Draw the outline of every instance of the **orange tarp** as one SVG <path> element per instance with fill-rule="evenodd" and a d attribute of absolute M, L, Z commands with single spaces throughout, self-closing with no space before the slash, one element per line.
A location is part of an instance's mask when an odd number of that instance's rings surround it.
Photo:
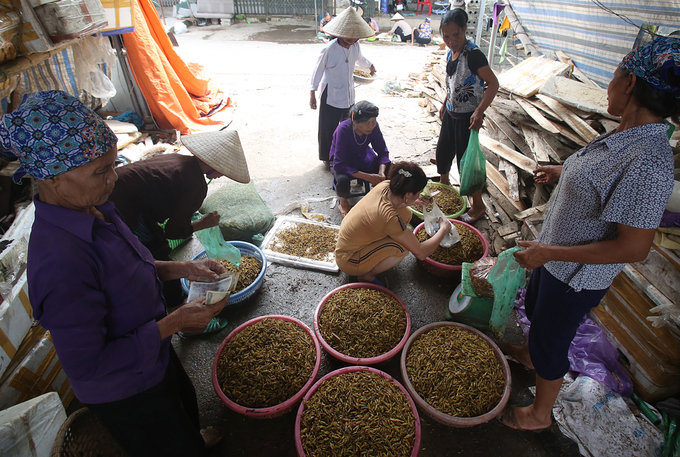
<path fill-rule="evenodd" d="M 151 0 L 135 0 L 135 32 L 122 35 L 126 49 L 128 60 L 136 81 L 159 127 L 165 129 L 178 129 L 183 135 L 210 129 L 210 126 L 223 125 L 224 121 L 218 119 L 221 110 L 232 105 L 230 98 L 224 95 L 212 80 L 204 77 L 200 66 L 196 64 L 187 65 L 175 51 L 153 5 Z M 207 116 L 213 109 L 218 113 Z"/>

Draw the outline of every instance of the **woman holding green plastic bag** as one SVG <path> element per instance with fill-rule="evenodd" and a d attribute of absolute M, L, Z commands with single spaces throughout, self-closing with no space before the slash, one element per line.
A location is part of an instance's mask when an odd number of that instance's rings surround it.
<path fill-rule="evenodd" d="M 485 214 L 485 206 L 481 197 L 481 191 L 486 181 L 485 160 L 480 150 L 477 135 L 482 125 L 485 111 L 493 100 L 498 90 L 499 84 L 482 51 L 473 43 L 466 38 L 468 15 L 464 10 L 457 8 L 447 12 L 442 18 L 440 29 L 444 41 L 449 49 L 446 60 L 447 101 L 442 106 L 439 113 L 442 124 L 436 151 L 436 163 L 441 183 L 450 185 L 449 174 L 455 156 L 461 176 L 461 194 L 472 196 L 472 205 L 468 212 L 460 216 L 461 221 L 472 224 Z"/>
<path fill-rule="evenodd" d="M 531 324 L 527 343 L 521 347 L 507 347 L 506 351 L 524 365 L 536 370 L 536 390 L 534 403 L 526 407 L 508 406 L 498 418 L 505 424 L 519 430 L 541 430 L 550 426 L 552 409 L 570 364 L 568 357 L 569 347 L 584 316 L 599 303 L 626 263 L 644 260 L 648 254 L 664 210 L 673 189 L 673 157 L 664 120 L 669 117 L 678 123 L 680 115 L 680 38 L 658 37 L 624 57 L 608 86 L 608 113 L 622 118 L 618 128 L 599 136 L 567 159 L 562 166 L 542 167 L 536 170 L 536 182 L 540 184 L 557 183 L 538 241 L 518 242 L 524 249 L 513 254 L 521 267 L 533 269 L 524 304 Z"/>

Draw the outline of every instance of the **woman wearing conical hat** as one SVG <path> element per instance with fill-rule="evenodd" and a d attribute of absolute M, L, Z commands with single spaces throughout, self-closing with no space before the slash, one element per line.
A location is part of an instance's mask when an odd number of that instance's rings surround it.
<path fill-rule="evenodd" d="M 319 159 L 328 164 L 333 134 L 339 123 L 348 117 L 349 109 L 354 103 L 354 94 L 353 73 L 355 64 L 370 70 L 372 76 L 376 71 L 372 63 L 362 55 L 358 39 L 374 36 L 374 32 L 354 9 L 348 8 L 324 26 L 324 31 L 328 34 L 338 38 L 328 44 L 321 52 L 311 77 L 310 108 L 316 110 L 317 106 L 316 91 L 320 91 L 318 140 L 319 144 Z"/>

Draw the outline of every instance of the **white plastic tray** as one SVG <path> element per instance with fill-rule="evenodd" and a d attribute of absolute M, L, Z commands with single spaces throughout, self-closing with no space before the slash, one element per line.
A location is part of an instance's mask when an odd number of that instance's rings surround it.
<path fill-rule="evenodd" d="M 321 261 L 285 254 L 271 250 L 270 248 L 276 241 L 276 234 L 279 230 L 288 228 L 295 223 L 318 225 L 328 228 L 334 229 L 339 231 L 340 227 L 336 225 L 330 225 L 296 217 L 284 216 L 277 219 L 273 226 L 266 235 L 261 246 L 261 249 L 267 258 L 272 262 L 290 266 L 314 269 L 329 272 L 338 273 L 339 269 L 335 261 L 334 252 L 330 252 L 326 260 Z"/>

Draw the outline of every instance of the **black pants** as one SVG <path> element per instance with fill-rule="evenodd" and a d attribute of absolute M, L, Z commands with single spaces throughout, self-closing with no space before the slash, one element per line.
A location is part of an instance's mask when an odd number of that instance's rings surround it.
<path fill-rule="evenodd" d="M 331 106 L 326 103 L 328 87 L 326 87 L 322 93 L 319 105 L 319 119 L 318 132 L 319 154 L 319 160 L 329 162 L 329 154 L 332 142 L 333 134 L 340 122 L 348 118 L 349 112 L 349 108 L 342 109 Z"/>
<path fill-rule="evenodd" d="M 208 456 L 200 430 L 199 413 L 195 391 L 191 380 L 185 372 L 177 355 L 171 347 L 169 364 L 165 376 L 161 382 L 154 387 L 125 399 L 107 403 L 85 405 L 93 412 L 126 452 L 132 457 L 146 457 L 155 456 L 169 457 Z"/>
<path fill-rule="evenodd" d="M 423 44 L 426 45 L 430 43 L 431 41 L 431 37 L 423 38 L 425 37 L 420 37 L 419 31 L 418 29 L 414 29 L 413 34 L 414 41 L 419 44 Z"/>
<path fill-rule="evenodd" d="M 333 169 L 332 172 L 335 178 L 335 188 L 337 196 L 343 198 L 351 198 L 350 186 L 352 179 L 357 179 L 350 175 L 340 173 L 336 173 Z M 379 164 L 377 168 L 370 170 L 360 170 L 364 172 L 371 174 L 378 173 L 379 169 Z M 388 176 L 391 163 L 387 163 L 385 170 L 385 175 Z"/>
<path fill-rule="evenodd" d="M 471 113 L 454 118 L 448 110 L 445 110 L 439 137 L 436 149 L 437 171 L 440 175 L 444 175 L 450 172 L 454 156 L 457 161 L 458 168 L 460 171 L 460 162 L 467 148 L 471 131 L 469 130 Z"/>
<path fill-rule="evenodd" d="M 405 35 L 401 27 L 397 27 L 394 33 L 400 37 L 402 42 L 410 42 L 411 40 L 411 34 Z"/>

